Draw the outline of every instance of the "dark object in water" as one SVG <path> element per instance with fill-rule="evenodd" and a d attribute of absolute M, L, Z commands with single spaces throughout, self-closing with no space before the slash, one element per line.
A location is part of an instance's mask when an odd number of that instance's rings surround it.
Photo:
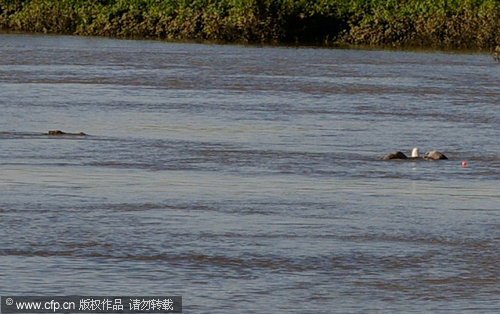
<path fill-rule="evenodd" d="M 60 130 L 49 130 L 47 134 L 47 135 L 56 136 L 66 135 L 79 136 L 85 136 L 88 135 L 83 132 L 75 133 L 70 133 L 64 132 Z"/>
<path fill-rule="evenodd" d="M 396 152 L 392 152 L 382 157 L 383 160 L 400 159 L 408 159 L 408 157 L 403 153 L 399 151 L 394 151 Z"/>
<path fill-rule="evenodd" d="M 409 158 L 403 153 L 399 151 L 395 151 L 388 154 L 382 157 L 383 160 L 392 160 L 394 159 L 399 160 L 403 160 L 410 159 L 415 161 L 418 160 L 443 160 L 448 159 L 445 155 L 440 152 L 435 150 L 429 151 L 422 157 L 419 157 L 418 147 L 414 147 L 411 152 L 411 158 Z"/>
<path fill-rule="evenodd" d="M 448 159 L 445 155 L 438 151 L 433 150 L 431 151 L 426 152 L 423 158 L 425 159 L 432 160 L 443 160 Z"/>

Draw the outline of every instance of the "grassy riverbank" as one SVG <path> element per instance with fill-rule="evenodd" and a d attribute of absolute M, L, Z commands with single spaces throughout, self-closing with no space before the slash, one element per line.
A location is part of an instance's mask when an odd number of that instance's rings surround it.
<path fill-rule="evenodd" d="M 493 50 L 500 42 L 500 0 L 419 0 L 407 1 L 385 0 L 230 0 L 182 0 L 178 1 L 156 0 L 0 0 L 0 28 L 6 30 L 131 38 L 146 38 L 180 40 L 203 40 L 245 43 L 352 44 L 378 46 L 484 49 Z"/>

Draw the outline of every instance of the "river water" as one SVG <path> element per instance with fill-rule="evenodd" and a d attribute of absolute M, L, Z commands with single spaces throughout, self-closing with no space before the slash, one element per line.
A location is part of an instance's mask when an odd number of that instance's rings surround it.
<path fill-rule="evenodd" d="M 494 312 L 500 308 L 500 139 L 500 66 L 487 54 L 381 51 L 193 44 L 69 37 L 2 34 L 0 44 L 0 295 L 183 295 L 184 313 L 234 313 L 307 312 L 311 313 L 392 311 L 471 312 Z M 437 148 L 450 158 L 444 161 L 383 161 L 377 158 L 395 149 L 408 153 L 414 145 L 424 151 Z M 43 133 L 58 129 L 68 132 L 86 132 L 88 136 L 48 136 Z"/>

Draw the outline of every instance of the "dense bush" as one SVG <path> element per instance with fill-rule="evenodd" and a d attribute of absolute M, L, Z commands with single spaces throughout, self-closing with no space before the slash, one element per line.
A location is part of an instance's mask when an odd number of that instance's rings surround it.
<path fill-rule="evenodd" d="M 165 0 L 0 0 L 0 28 L 10 30 L 135 38 L 146 38 L 264 43 L 349 44 L 491 49 L 500 44 L 500 0 L 417 0 L 409 1 L 387 0 L 183 0 L 176 1 Z"/>

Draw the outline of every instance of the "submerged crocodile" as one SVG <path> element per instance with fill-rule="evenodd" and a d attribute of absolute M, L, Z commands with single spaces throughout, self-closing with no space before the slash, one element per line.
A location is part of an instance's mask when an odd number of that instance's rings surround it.
<path fill-rule="evenodd" d="M 61 136 L 65 135 L 74 136 L 86 136 L 87 134 L 83 132 L 75 133 L 70 133 L 64 132 L 60 130 L 49 130 L 47 134 L 46 132 L 46 135 L 53 136 Z"/>

